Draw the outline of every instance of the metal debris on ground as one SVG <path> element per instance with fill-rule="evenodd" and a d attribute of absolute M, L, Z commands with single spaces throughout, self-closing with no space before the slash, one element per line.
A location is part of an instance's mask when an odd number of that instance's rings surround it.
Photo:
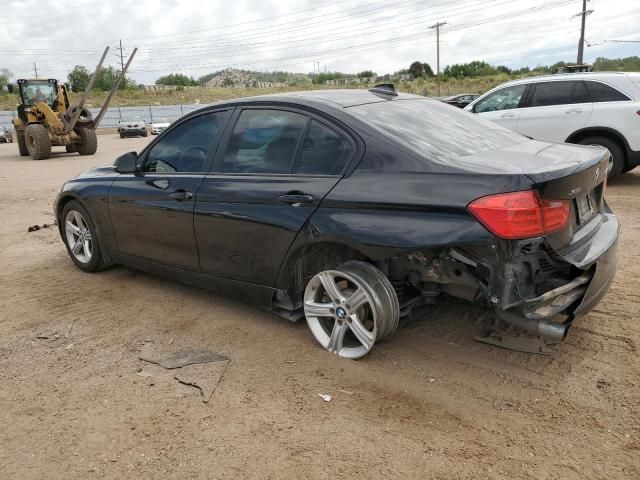
<path fill-rule="evenodd" d="M 162 346 L 157 346 L 151 342 L 146 342 L 139 356 L 140 360 L 159 365 L 168 370 L 178 370 L 173 378 L 182 384 L 199 389 L 203 397 L 203 402 L 208 403 L 219 384 L 230 362 L 229 357 L 213 352 L 190 348 L 185 348 L 170 352 L 164 352 Z"/>
<path fill-rule="evenodd" d="M 330 402 L 332 400 L 332 396 L 327 394 L 317 394 L 326 402 Z"/>
<path fill-rule="evenodd" d="M 545 355 L 553 355 L 553 350 L 552 348 L 557 342 L 548 341 L 540 337 L 514 336 L 507 336 L 493 333 L 483 337 L 473 337 L 476 341 L 516 351 L 527 353 Z"/>
<path fill-rule="evenodd" d="M 44 229 L 51 228 L 57 225 L 57 222 L 54 221 L 54 222 L 50 224 L 46 223 L 41 225 L 33 225 L 28 227 L 28 232 L 32 232 L 37 231 L 41 229 Z"/>

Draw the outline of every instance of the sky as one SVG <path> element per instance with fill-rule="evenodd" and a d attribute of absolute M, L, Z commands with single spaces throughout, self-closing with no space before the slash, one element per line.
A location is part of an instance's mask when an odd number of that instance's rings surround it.
<path fill-rule="evenodd" d="M 225 68 L 268 71 L 279 70 L 307 73 L 320 70 L 354 73 L 369 69 L 381 74 L 394 72 L 417 60 L 429 63 L 436 71 L 436 36 L 432 24 L 446 22 L 440 29 L 440 66 L 481 59 L 495 65 L 518 67 L 576 60 L 581 20 L 575 15 L 582 11 L 582 0 L 244 0 L 223 1 L 147 0 L 126 1 L 104 0 L 7 0 L 0 21 L 0 68 L 8 68 L 16 78 L 33 77 L 33 62 L 37 65 L 39 76 L 64 79 L 74 65 L 86 65 L 92 72 L 106 46 L 111 47 L 105 64 L 120 67 L 118 44 L 121 39 L 126 56 L 139 47 L 128 74 L 139 83 L 151 84 L 161 75 L 178 72 L 196 77 Z M 589 62 L 600 56 L 612 58 L 640 55 L 640 43 L 616 42 L 611 40 L 640 40 L 640 0 L 589 0 L 586 31 L 585 60 Z"/>

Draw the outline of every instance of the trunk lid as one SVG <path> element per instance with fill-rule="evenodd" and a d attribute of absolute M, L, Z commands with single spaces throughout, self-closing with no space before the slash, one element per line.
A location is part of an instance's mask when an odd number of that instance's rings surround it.
<path fill-rule="evenodd" d="M 568 224 L 566 228 L 547 236 L 547 242 L 549 246 L 565 259 L 569 257 L 571 253 L 587 243 L 598 231 L 604 219 L 606 207 L 604 196 L 607 175 L 610 164 L 610 154 L 606 149 L 594 146 L 592 147 L 574 147 L 580 149 L 580 155 L 584 156 L 583 160 L 575 163 L 577 157 L 554 172 L 542 170 L 528 174 L 532 180 L 541 197 L 545 199 L 569 200 L 571 210 Z M 562 145 L 555 145 L 540 153 L 546 157 L 551 157 L 561 155 L 566 152 Z"/>
<path fill-rule="evenodd" d="M 598 231 L 605 215 L 604 186 L 609 166 L 610 156 L 606 149 L 596 146 L 585 146 L 537 141 L 527 141 L 501 149 L 458 158 L 455 165 L 466 169 L 472 169 L 477 173 L 521 174 L 532 182 L 531 188 L 537 190 L 541 198 L 551 200 L 568 200 L 570 204 L 570 218 L 566 229 L 546 235 L 547 244 L 557 253 L 564 258 L 569 258 L 570 254 L 589 241 Z"/>

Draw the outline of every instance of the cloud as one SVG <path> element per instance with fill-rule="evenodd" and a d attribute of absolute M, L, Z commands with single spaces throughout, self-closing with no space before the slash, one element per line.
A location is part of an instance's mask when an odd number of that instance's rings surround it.
<path fill-rule="evenodd" d="M 150 83 L 162 74 L 181 71 L 195 77 L 226 67 L 269 70 L 279 69 L 309 73 L 319 61 L 321 69 L 355 72 L 369 68 L 381 74 L 405 68 L 414 60 L 425 61 L 436 67 L 436 45 L 434 31 L 428 27 L 438 21 L 448 22 L 441 30 L 441 68 L 448 64 L 479 60 L 511 66 L 531 66 L 575 59 L 579 34 L 579 1 L 547 0 L 524 2 L 509 0 L 425 0 L 373 1 L 351 0 L 314 2 L 310 0 L 236 0 L 232 2 L 197 2 L 177 0 L 141 0 L 126 2 L 88 0 L 48 2 L 37 0 L 10 0 L 0 23 L 0 67 L 9 68 L 17 77 L 31 76 L 34 60 L 42 76 L 63 78 L 76 63 L 94 68 L 105 45 L 115 47 L 121 38 L 127 54 L 137 45 L 140 50 L 132 65 L 131 76 L 139 82 Z M 595 10 L 587 19 L 587 40 L 594 44 L 606 39 L 633 38 L 640 15 L 640 2 L 591 0 L 587 8 Z M 633 44 L 606 44 L 585 48 L 586 61 L 605 55 L 611 57 L 633 54 Z M 119 66 L 118 51 L 112 48 L 106 63 Z"/>

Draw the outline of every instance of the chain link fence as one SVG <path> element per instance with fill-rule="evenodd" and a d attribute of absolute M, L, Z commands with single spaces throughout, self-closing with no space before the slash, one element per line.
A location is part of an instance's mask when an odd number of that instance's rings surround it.
<path fill-rule="evenodd" d="M 193 111 L 207 106 L 207 104 L 191 104 L 187 105 L 156 105 L 129 107 L 121 107 L 117 106 L 108 108 L 98 128 L 116 128 L 120 120 L 129 120 L 139 118 L 144 120 L 147 124 L 166 119 L 167 121 L 172 122 L 184 115 Z M 11 126 L 11 122 L 17 115 L 16 110 L 10 111 L 0 111 L 0 125 L 7 126 Z M 100 108 L 89 109 L 94 117 L 98 114 Z"/>

